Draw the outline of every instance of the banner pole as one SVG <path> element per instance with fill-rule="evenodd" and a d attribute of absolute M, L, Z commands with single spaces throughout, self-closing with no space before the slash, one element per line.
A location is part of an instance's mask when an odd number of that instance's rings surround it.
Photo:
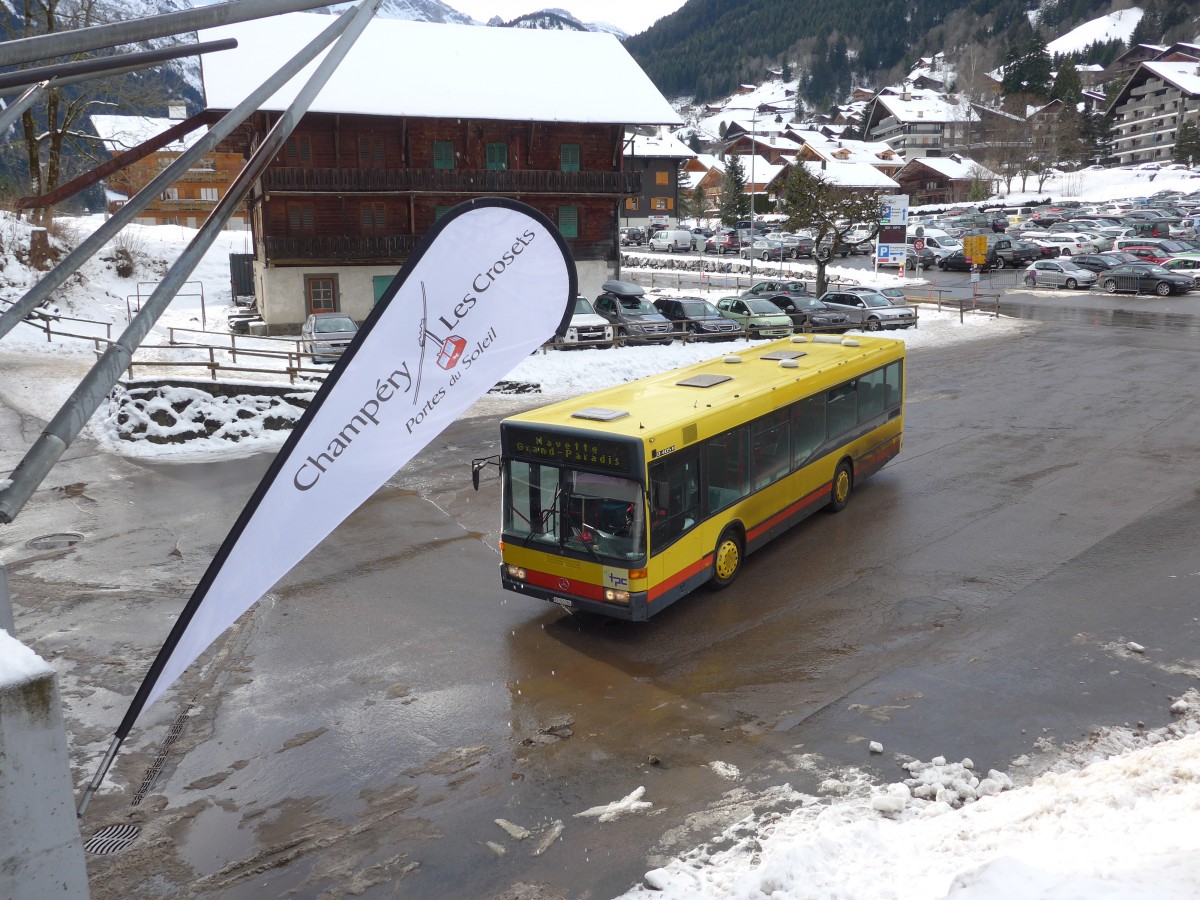
<path fill-rule="evenodd" d="M 77 808 L 77 818 L 82 819 L 91 798 L 99 788 L 111 765 L 122 742 L 122 737 L 114 736 L 104 757 L 91 782 L 85 790 Z"/>

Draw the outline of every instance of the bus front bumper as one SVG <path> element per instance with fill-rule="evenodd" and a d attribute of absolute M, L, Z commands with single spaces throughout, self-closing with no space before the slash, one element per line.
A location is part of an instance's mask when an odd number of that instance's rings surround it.
<path fill-rule="evenodd" d="M 610 602 L 596 599 L 586 598 L 520 580 L 509 575 L 506 564 L 501 563 L 500 569 L 503 588 L 518 593 L 553 603 L 570 611 L 581 611 L 629 621 L 644 621 L 648 618 L 647 603 L 647 596 L 645 592 L 631 592 L 628 603 Z"/>

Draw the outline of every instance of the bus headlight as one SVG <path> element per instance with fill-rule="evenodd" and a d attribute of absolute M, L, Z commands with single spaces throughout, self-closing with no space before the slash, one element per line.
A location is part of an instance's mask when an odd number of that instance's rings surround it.
<path fill-rule="evenodd" d="M 507 572 L 510 577 L 516 580 L 523 581 L 527 581 L 527 573 L 524 568 L 514 565 L 507 565 Z"/>
<path fill-rule="evenodd" d="M 622 591 L 618 590 L 606 589 L 604 595 L 605 601 L 623 604 L 628 604 L 630 600 L 630 595 L 628 591 Z"/>

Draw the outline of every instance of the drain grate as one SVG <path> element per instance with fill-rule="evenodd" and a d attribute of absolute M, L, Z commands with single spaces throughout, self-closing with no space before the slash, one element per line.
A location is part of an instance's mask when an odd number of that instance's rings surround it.
<path fill-rule="evenodd" d="M 97 855 L 113 854 L 128 848 L 139 835 L 141 830 L 140 826 L 129 824 L 106 826 L 97 832 L 84 845 L 85 852 Z"/>
<path fill-rule="evenodd" d="M 83 534 L 67 532 L 51 534 L 33 538 L 26 542 L 26 548 L 41 550 L 51 550 L 68 548 L 84 540 Z"/>

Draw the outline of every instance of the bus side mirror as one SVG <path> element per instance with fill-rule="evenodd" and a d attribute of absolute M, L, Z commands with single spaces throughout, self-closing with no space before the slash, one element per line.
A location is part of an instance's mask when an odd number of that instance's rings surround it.
<path fill-rule="evenodd" d="M 483 468 L 488 465 L 494 465 L 499 469 L 499 458 L 496 456 L 472 459 L 471 466 L 471 476 L 473 488 L 477 491 L 479 490 L 480 477 L 480 473 Z"/>

